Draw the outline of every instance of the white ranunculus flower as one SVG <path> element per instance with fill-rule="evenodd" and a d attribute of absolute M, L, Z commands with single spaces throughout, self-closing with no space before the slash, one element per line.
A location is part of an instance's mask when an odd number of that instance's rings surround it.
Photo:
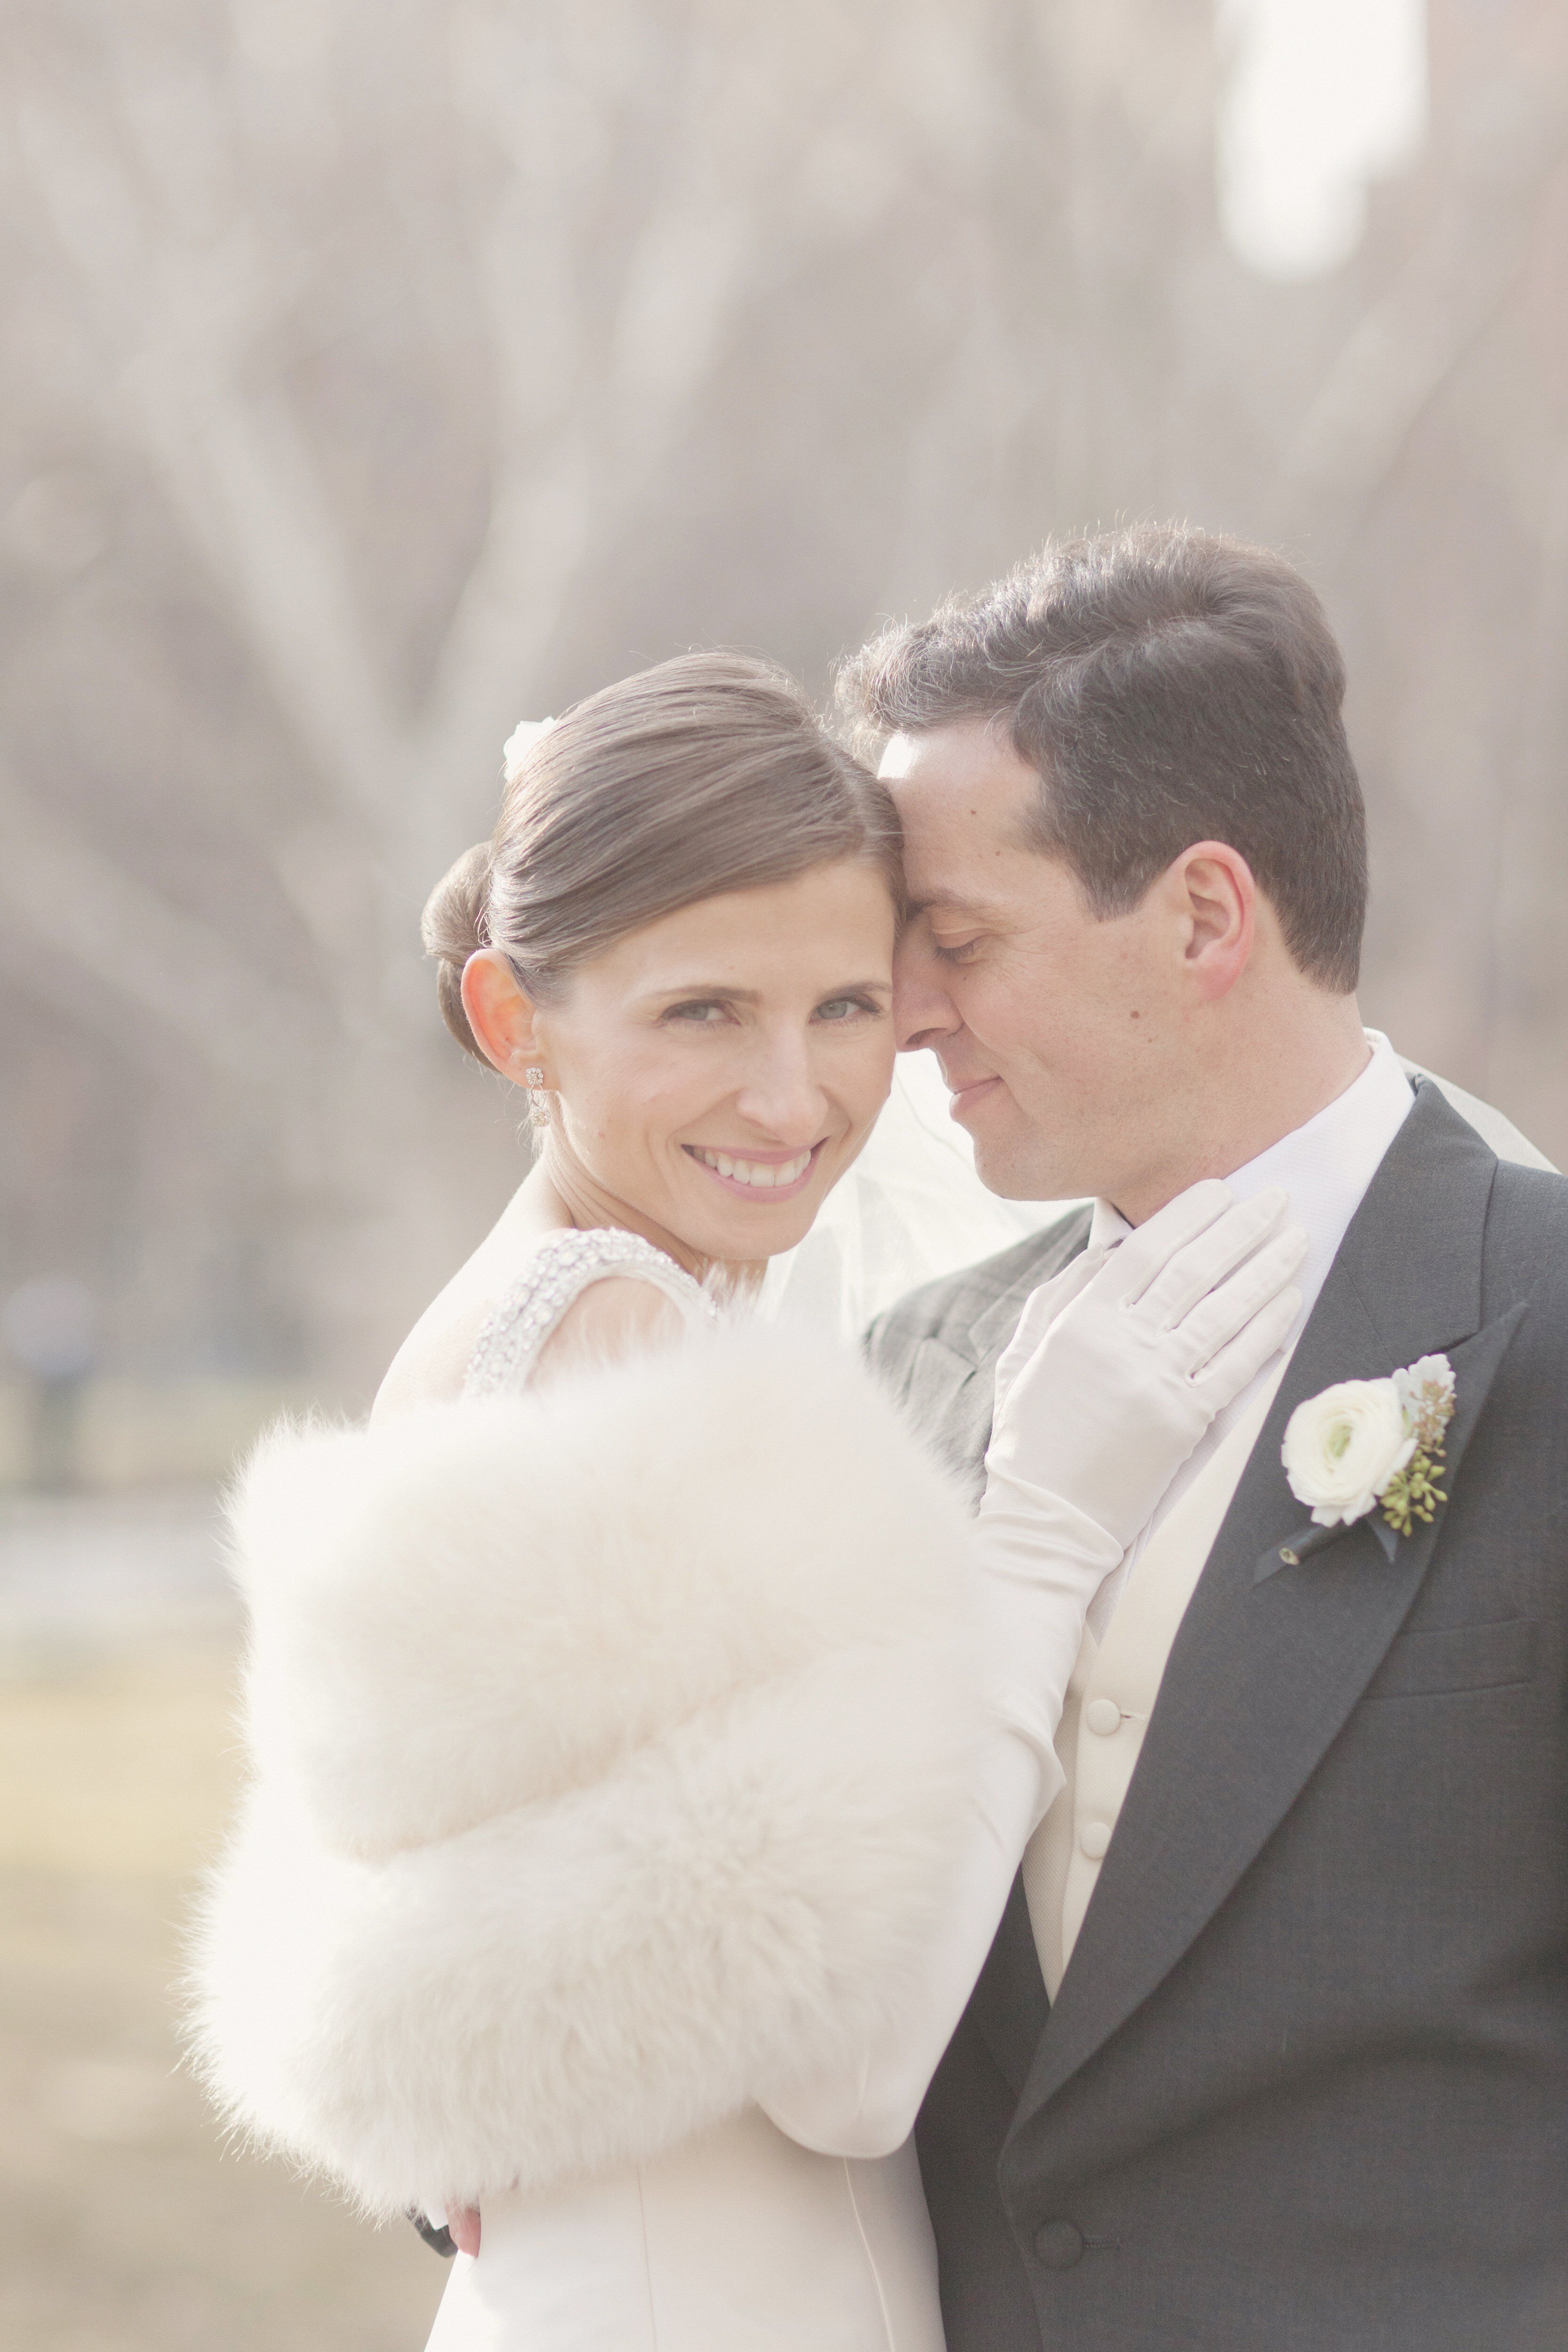
<path fill-rule="evenodd" d="M 1396 1382 L 1391 1379 L 1340 1382 L 1298 1405 L 1286 1428 L 1282 1452 L 1288 1482 L 1296 1499 L 1310 1507 L 1313 1522 L 1327 1526 L 1348 1524 L 1368 1513 L 1392 1476 L 1407 1464 L 1415 1449 Z"/>

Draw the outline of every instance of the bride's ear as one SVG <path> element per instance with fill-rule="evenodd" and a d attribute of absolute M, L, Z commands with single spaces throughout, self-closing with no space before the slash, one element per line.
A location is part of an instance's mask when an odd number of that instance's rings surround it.
<path fill-rule="evenodd" d="M 539 1055 L 534 1004 L 521 986 L 509 959 L 500 950 L 483 949 L 469 956 L 462 971 L 461 1001 L 472 1034 L 487 1058 L 503 1076 L 525 1085 L 527 1068 L 536 1066 Z"/>

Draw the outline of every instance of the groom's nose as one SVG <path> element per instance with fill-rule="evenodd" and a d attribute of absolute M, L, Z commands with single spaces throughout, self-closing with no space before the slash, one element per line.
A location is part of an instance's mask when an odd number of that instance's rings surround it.
<path fill-rule="evenodd" d="M 898 944 L 893 963 L 893 1016 L 899 1050 L 910 1050 L 934 1045 L 963 1025 L 948 992 L 942 965 L 917 919 Z"/>

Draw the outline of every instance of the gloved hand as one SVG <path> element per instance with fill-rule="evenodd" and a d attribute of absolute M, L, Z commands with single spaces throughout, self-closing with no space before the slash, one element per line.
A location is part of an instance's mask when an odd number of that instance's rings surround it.
<path fill-rule="evenodd" d="M 1061 1780 L 1052 1745 L 1089 1605 L 1218 1412 L 1239 1394 L 1285 1339 L 1302 1302 L 1290 1281 L 1308 1248 L 1303 1230 L 1282 1224 L 1289 1200 L 1279 1189 L 1238 1207 L 1220 1182 L 1195 1185 L 1115 1248 L 1089 1251 L 1031 1296 L 996 1372 L 997 1402 L 975 1552 L 990 1693 L 996 1717 L 1028 1745 L 1038 1770 L 1037 1820 Z"/>
<path fill-rule="evenodd" d="M 1301 1306 L 1300 1294 L 1290 1285 L 1309 1246 L 1302 1228 L 1284 1223 L 1289 1196 L 1279 1187 L 1237 1206 L 1222 1182 L 1208 1181 L 1192 1187 L 1113 1249 L 1089 1253 L 1031 1296 L 996 1373 L 997 1406 L 987 1459 L 985 1511 L 1017 1502 L 1020 1489 L 1043 1490 L 1075 1509 L 1124 1549 L 1148 1521 L 1172 1479 L 1221 1410 L 1239 1395 L 1283 1341 Z"/>

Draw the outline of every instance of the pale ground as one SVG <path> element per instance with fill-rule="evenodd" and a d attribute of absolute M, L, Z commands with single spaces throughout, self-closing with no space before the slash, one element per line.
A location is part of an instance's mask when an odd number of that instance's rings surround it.
<path fill-rule="evenodd" d="M 233 1619 L 215 1565 L 210 1497 L 177 1494 L 119 1503 L 0 1499 L 0 2347 L 47 2352 L 420 2352 L 447 2270 L 407 2230 L 374 2232 L 279 2168 L 226 2149 L 176 2056 L 173 1982 L 195 1874 L 217 1843 L 234 1790 Z"/>

